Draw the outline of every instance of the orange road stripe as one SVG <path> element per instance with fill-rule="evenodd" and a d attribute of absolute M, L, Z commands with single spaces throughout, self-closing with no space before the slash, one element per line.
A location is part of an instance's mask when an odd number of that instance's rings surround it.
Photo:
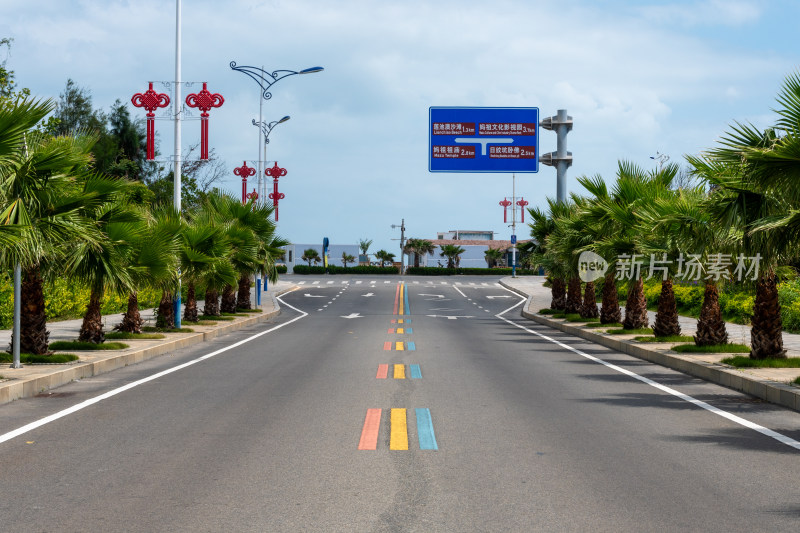
<path fill-rule="evenodd" d="M 386 341 L 384 344 L 384 350 L 386 351 L 390 351 L 391 349 L 391 343 L 390 341 Z"/>
<path fill-rule="evenodd" d="M 368 409 L 366 415 L 358 448 L 360 450 L 376 450 L 382 409 L 378 408 L 379 409 Z"/>
<path fill-rule="evenodd" d="M 377 373 L 376 378 L 379 379 L 386 379 L 388 375 L 388 364 L 379 364 Z"/>

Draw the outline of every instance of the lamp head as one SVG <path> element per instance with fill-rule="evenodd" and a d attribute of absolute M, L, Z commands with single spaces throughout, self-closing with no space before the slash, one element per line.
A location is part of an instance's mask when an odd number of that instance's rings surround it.
<path fill-rule="evenodd" d="M 277 123 L 282 123 L 288 121 L 290 118 L 290 116 L 284 116 L 284 117 L 280 119 Z"/>
<path fill-rule="evenodd" d="M 324 70 L 323 67 L 317 66 L 318 67 L 313 67 L 302 70 L 297 73 L 299 74 L 306 74 L 320 72 Z"/>

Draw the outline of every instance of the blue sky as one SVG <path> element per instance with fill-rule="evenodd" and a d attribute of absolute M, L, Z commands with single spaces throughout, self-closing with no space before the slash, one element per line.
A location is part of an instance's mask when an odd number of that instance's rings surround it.
<path fill-rule="evenodd" d="M 447 174 L 427 172 L 429 106 L 539 107 L 542 118 L 566 108 L 575 121 L 567 142 L 575 162 L 569 170 L 568 191 L 580 192 L 576 176 L 599 174 L 611 182 L 620 158 L 649 168 L 657 151 L 681 163 L 684 156 L 710 148 L 733 121 L 770 125 L 776 95 L 785 76 L 798 68 L 800 51 L 794 26 L 800 15 L 800 4 L 794 0 L 601 1 L 475 0 L 402 1 L 322 0 L 183 0 L 182 80 L 207 81 L 209 89 L 225 96 L 225 105 L 211 112 L 210 143 L 231 172 L 222 186 L 239 195 L 242 181 L 231 173 L 234 167 L 257 158 L 257 131 L 250 121 L 258 116 L 259 92 L 255 82 L 229 68 L 230 61 L 275 70 L 324 66 L 324 73 L 286 78 L 273 86 L 273 99 L 264 102 L 264 119 L 272 121 L 289 114 L 292 118 L 272 131 L 267 157 L 289 170 L 281 185 L 279 232 L 296 243 L 316 243 L 326 236 L 339 245 L 373 238 L 372 253 L 380 248 L 397 252 L 399 231 L 390 227 L 405 218 L 407 237 L 435 238 L 437 232 L 452 230 L 493 230 L 508 239 L 499 201 L 512 194 L 510 174 Z M 148 80 L 174 80 L 175 3 L 168 0 L 3 0 L 0 36 L 15 39 L 7 61 L 20 84 L 39 96 L 57 98 L 68 78 L 91 91 L 95 107 L 107 109 L 118 98 L 129 103 L 132 94 L 146 90 Z M 539 173 L 517 175 L 517 194 L 539 207 L 556 194 L 555 169 L 541 165 Z M 156 123 L 164 159 L 173 153 L 171 122 Z M 183 146 L 199 140 L 199 123 L 189 120 L 182 128 Z M 540 153 L 555 151 L 556 134 L 541 130 Z M 521 239 L 528 229 L 517 228 Z"/>

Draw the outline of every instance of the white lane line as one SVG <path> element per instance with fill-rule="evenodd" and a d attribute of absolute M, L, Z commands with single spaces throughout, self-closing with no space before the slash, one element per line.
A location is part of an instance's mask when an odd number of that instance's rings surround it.
<path fill-rule="evenodd" d="M 557 345 L 591 361 L 601 364 L 609 368 L 676 397 L 740 425 L 753 430 L 798 450 L 800 450 L 800 442 L 770 429 L 752 422 L 671 388 L 645 377 L 596 357 L 592 356 L 559 341 L 507 319 L 503 315 L 527 301 L 523 299 L 518 303 L 494 316 L 525 331 Z"/>
<path fill-rule="evenodd" d="M 453 285 L 453 288 L 460 294 L 465 298 L 467 298 L 467 296 L 457 287 L 459 286 Z"/>
<path fill-rule="evenodd" d="M 314 281 L 313 280 L 312 285 L 316 285 L 320 283 L 319 281 Z"/>
<path fill-rule="evenodd" d="M 28 424 L 10 432 L 0 435 L 0 444 L 81 410 L 126 391 L 159 378 L 178 371 L 242 345 L 288 325 L 307 316 L 307 313 L 287 304 L 277 297 L 282 304 L 302 314 L 287 322 L 256 334 L 230 345 L 195 359 L 125 385 L 84 401 L 78 404 Z"/>

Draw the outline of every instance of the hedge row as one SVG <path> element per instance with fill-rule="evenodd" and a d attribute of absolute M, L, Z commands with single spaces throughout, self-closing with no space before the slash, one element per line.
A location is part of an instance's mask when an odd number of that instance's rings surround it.
<path fill-rule="evenodd" d="M 435 276 L 456 275 L 489 275 L 508 276 L 512 275 L 512 268 L 455 268 L 431 267 L 409 267 L 406 274 L 415 275 Z M 516 272 L 519 275 L 537 275 L 538 271 L 523 269 L 517 269 Z"/>
<path fill-rule="evenodd" d="M 61 320 L 79 318 L 84 315 L 90 298 L 90 290 L 86 287 L 79 286 L 64 278 L 59 278 L 51 282 L 45 282 L 43 289 L 45 300 L 46 313 L 48 320 Z M 11 329 L 13 325 L 13 283 L 6 275 L 0 279 L 0 329 Z M 101 313 L 106 314 L 123 313 L 127 310 L 128 295 L 106 294 L 102 302 Z M 161 291 L 146 289 L 138 292 L 139 306 L 143 309 L 157 306 L 161 297 Z"/>
<path fill-rule="evenodd" d="M 327 269 L 327 273 L 332 274 L 368 274 L 387 275 L 398 274 L 398 269 L 394 267 L 366 266 L 343 267 L 334 265 L 329 265 Z M 326 268 L 321 266 L 294 265 L 293 270 L 294 274 L 300 274 L 304 275 L 311 274 L 326 274 Z"/>

